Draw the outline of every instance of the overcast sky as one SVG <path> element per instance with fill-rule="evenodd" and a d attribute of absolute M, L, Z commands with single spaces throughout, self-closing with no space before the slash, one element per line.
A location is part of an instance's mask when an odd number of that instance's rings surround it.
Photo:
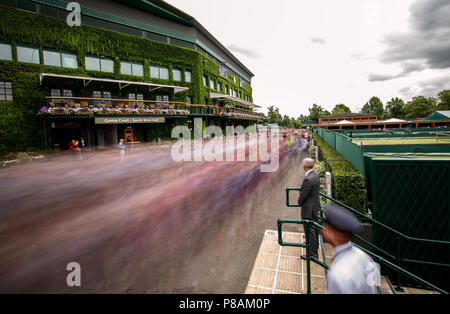
<path fill-rule="evenodd" d="M 261 111 L 266 112 L 268 106 L 273 105 L 280 108 L 280 113 L 296 117 L 302 114 L 308 114 L 308 109 L 314 102 L 329 110 L 339 103 L 343 103 L 357 113 L 372 96 L 379 96 L 385 105 L 392 97 L 400 97 L 407 101 L 417 95 L 434 96 L 441 90 L 450 88 L 450 0 L 280 0 L 275 1 L 261 0 L 165 0 L 194 17 L 256 75 L 252 80 L 254 103 L 263 107 Z"/>

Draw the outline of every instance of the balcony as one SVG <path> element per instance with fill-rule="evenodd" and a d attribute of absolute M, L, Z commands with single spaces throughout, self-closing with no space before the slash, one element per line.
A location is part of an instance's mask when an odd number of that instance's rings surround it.
<path fill-rule="evenodd" d="M 76 116 L 88 118 L 99 116 L 121 116 L 125 115 L 138 116 L 171 116 L 176 117 L 199 116 L 218 116 L 231 119 L 259 120 L 262 116 L 258 113 L 252 111 L 231 106 L 219 106 L 188 104 L 183 102 L 169 101 L 134 100 L 122 99 L 89 98 L 85 97 L 70 97 L 50 96 L 45 98 L 46 105 L 39 110 L 38 114 L 42 116 Z"/>

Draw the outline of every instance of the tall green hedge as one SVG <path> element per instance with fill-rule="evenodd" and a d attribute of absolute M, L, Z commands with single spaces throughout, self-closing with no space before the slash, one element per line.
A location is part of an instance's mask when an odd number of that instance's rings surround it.
<path fill-rule="evenodd" d="M 334 198 L 343 203 L 362 212 L 366 213 L 366 192 L 364 176 L 356 169 L 341 155 L 329 145 L 319 136 L 317 134 L 313 134 L 314 140 L 319 148 L 319 159 L 325 162 L 327 170 L 332 174 L 332 194 Z"/>

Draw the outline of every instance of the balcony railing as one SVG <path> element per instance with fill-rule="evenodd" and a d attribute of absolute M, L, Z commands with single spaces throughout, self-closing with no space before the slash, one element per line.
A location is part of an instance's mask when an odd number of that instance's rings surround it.
<path fill-rule="evenodd" d="M 39 115 L 84 116 L 113 115 L 155 115 L 160 116 L 175 115 L 179 116 L 196 115 L 216 115 L 230 118 L 245 119 L 261 119 L 261 115 L 252 111 L 231 106 L 219 106 L 188 104 L 183 102 L 167 101 L 134 100 L 124 99 L 93 98 L 81 97 L 70 97 L 50 96 L 46 98 L 46 105 L 40 109 Z"/>

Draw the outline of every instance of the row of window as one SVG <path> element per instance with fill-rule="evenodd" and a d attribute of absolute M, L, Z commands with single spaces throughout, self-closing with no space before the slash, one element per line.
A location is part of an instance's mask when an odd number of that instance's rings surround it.
<path fill-rule="evenodd" d="M 321 120 L 323 121 L 334 121 L 351 120 L 356 121 L 367 120 L 371 120 L 376 119 L 375 115 L 374 117 L 363 117 L 349 118 L 351 117 L 336 119 L 338 118 L 325 118 Z"/>
<path fill-rule="evenodd" d="M 76 54 L 43 49 L 44 65 L 71 68 L 78 68 L 78 63 Z M 85 66 L 86 70 L 99 71 L 103 72 L 114 73 L 114 59 L 91 56 L 85 56 Z M 17 44 L 17 57 L 19 62 L 35 64 L 40 64 L 40 60 L 39 49 L 23 45 Z M 137 76 L 144 76 L 144 67 L 143 62 L 121 61 L 120 69 L 122 74 Z M 153 78 L 169 80 L 169 68 L 157 65 L 150 65 L 150 77 Z M 10 44 L 0 43 L 0 60 L 12 61 L 12 49 Z M 173 81 L 182 81 L 182 73 L 181 69 L 173 68 Z M 184 82 L 192 82 L 192 75 L 191 71 L 184 71 Z"/>
<path fill-rule="evenodd" d="M 232 88 L 230 88 L 227 86 L 225 86 L 225 93 L 231 96 L 235 96 L 234 97 L 243 99 L 247 101 L 250 101 L 250 97 L 242 93 L 242 92 Z M 216 89 L 216 82 L 212 79 L 210 79 L 209 84 L 210 82 L 209 87 L 212 89 Z M 204 86 L 208 87 L 207 81 L 207 77 L 205 76 L 203 76 L 203 82 Z M 217 90 L 222 91 L 222 86 L 221 82 L 217 82 Z"/>
<path fill-rule="evenodd" d="M 52 98 L 52 102 L 63 103 L 68 103 L 73 102 L 73 100 L 67 99 L 59 99 L 56 97 L 73 97 L 73 93 L 72 90 L 64 89 L 51 89 L 50 93 Z M 127 97 L 130 100 L 137 100 L 137 102 L 131 102 L 128 104 L 135 105 L 140 105 L 144 103 L 138 101 L 144 100 L 144 95 L 141 93 L 128 93 Z M 92 97 L 95 98 L 112 99 L 112 95 L 110 91 L 92 91 Z M 156 101 L 163 101 L 165 102 L 169 101 L 169 95 L 156 95 Z M 92 103 L 96 105 L 102 103 L 107 104 L 111 104 L 111 100 L 100 101 L 102 100 L 96 100 Z M 187 103 L 190 104 L 192 103 L 192 98 L 188 96 Z"/>
<path fill-rule="evenodd" d="M 104 19 L 86 15 L 82 15 L 83 24 L 86 25 L 92 26 L 140 37 L 181 47 L 197 50 L 217 63 L 221 62 L 205 50 L 193 43 L 178 39 L 165 36 L 160 34 L 154 33 L 138 28 L 127 26 L 110 21 Z M 67 16 L 67 10 L 43 4 L 34 3 L 34 1 L 28 0 L 6 0 L 0 1 L 2 4 L 16 8 L 40 14 L 46 16 L 66 20 Z M 235 84 L 236 82 L 236 77 L 232 77 Z M 240 88 L 246 88 L 242 84 Z"/>

